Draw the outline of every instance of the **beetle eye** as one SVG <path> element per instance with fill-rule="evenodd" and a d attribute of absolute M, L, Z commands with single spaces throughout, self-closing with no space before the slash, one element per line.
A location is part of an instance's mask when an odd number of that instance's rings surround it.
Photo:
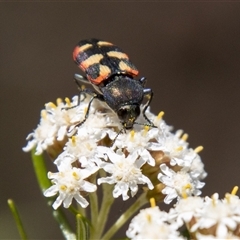
<path fill-rule="evenodd" d="M 124 120 L 128 117 L 129 113 L 129 108 L 123 107 L 125 108 L 120 108 L 117 113 L 119 118 L 122 120 Z"/>

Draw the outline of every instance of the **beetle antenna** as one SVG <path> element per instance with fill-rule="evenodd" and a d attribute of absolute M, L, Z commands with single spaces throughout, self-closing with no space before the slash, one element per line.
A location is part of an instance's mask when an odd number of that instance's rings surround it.
<path fill-rule="evenodd" d="M 152 127 L 153 128 L 157 128 L 157 126 L 155 126 L 150 120 L 149 123 L 142 123 L 134 122 L 134 124 L 145 126 Z"/>
<path fill-rule="evenodd" d="M 126 134 L 126 129 L 125 128 L 121 128 L 119 132 L 118 132 L 116 136 L 112 142 L 111 146 L 113 146 L 116 140 L 121 133 L 125 132 Z"/>

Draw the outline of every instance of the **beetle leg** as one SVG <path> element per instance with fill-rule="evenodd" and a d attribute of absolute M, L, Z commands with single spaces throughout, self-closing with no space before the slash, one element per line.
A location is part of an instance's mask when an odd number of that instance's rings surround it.
<path fill-rule="evenodd" d="M 152 89 L 148 88 L 145 88 L 143 91 L 144 97 L 145 95 L 148 99 L 145 105 L 144 105 L 142 113 L 143 113 L 144 118 L 148 121 L 149 125 L 149 126 L 154 127 L 156 127 L 148 118 L 145 113 L 152 100 L 153 96 L 153 92 Z"/>
<path fill-rule="evenodd" d="M 77 74 L 75 74 L 74 77 L 75 83 L 77 84 L 79 92 L 78 95 L 78 100 L 76 105 L 69 107 L 65 107 L 61 109 L 63 109 L 68 110 L 76 107 L 80 105 L 80 104 L 82 100 L 83 102 L 86 97 L 86 94 L 90 94 L 91 95 L 95 94 L 92 90 L 88 89 L 84 89 L 80 83 L 81 82 L 87 83 L 89 84 L 88 80 L 81 75 Z M 81 95 L 83 95 L 83 99 L 81 100 Z"/>
<path fill-rule="evenodd" d="M 92 103 L 94 99 L 99 99 L 100 101 L 104 101 L 103 100 L 102 96 L 92 92 L 91 90 L 87 89 L 83 90 L 86 92 L 91 92 L 93 95 L 90 100 L 88 104 L 87 110 L 85 115 L 84 120 L 75 125 L 74 129 L 75 128 L 81 126 L 87 119 L 89 115 L 90 111 L 90 108 Z M 89 90 L 90 91 L 85 91 L 85 90 Z"/>
<path fill-rule="evenodd" d="M 145 77 L 143 77 L 139 79 L 140 82 L 143 87 L 145 87 L 147 80 L 147 78 Z"/>
<path fill-rule="evenodd" d="M 83 101 L 86 97 L 86 95 L 83 91 L 83 88 L 80 82 L 84 83 L 89 84 L 88 80 L 83 76 L 79 74 L 74 74 L 74 80 L 78 87 L 79 92 L 78 101 L 76 106 L 78 106 L 80 104 L 81 100 L 80 101 L 82 92 L 84 96 L 84 97 Z"/>
<path fill-rule="evenodd" d="M 89 84 L 89 82 L 86 77 L 83 76 L 79 74 L 74 74 L 74 80 L 78 87 L 79 92 L 78 97 L 78 101 L 76 105 L 72 107 L 66 109 L 69 109 L 74 108 L 80 105 L 81 99 L 81 95 L 85 96 L 84 97 L 82 101 L 86 98 L 86 93 L 92 94 L 93 92 L 89 90 L 84 89 L 82 85 L 81 86 L 81 82 L 87 84 Z"/>
<path fill-rule="evenodd" d="M 90 84 L 87 78 L 79 74 L 74 74 L 74 79 L 76 83 L 79 87 L 82 86 L 78 83 L 81 82 L 82 82 L 86 84 Z"/>

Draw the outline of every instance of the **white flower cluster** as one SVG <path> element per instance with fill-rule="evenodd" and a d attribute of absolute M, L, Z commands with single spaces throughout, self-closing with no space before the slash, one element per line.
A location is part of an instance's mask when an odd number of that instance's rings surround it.
<path fill-rule="evenodd" d="M 80 104 L 78 104 L 78 97 L 74 96 L 72 100 L 66 99 L 64 103 L 60 98 L 56 104 L 48 103 L 42 111 L 40 123 L 36 129 L 27 138 L 29 144 L 22 150 L 27 151 L 36 148 L 36 155 L 46 151 L 54 158 L 54 162 L 58 170 L 56 173 L 49 173 L 48 177 L 52 180 L 53 186 L 46 190 L 44 195 L 48 197 L 59 194 L 53 206 L 56 210 L 62 203 L 66 208 L 71 205 L 73 197 L 83 208 L 87 207 L 88 203 L 85 197 L 92 192 L 97 191 L 97 185 L 105 183 L 114 185 L 113 192 L 114 199 L 120 196 L 125 200 L 137 193 L 140 185 L 146 186 L 147 191 L 152 191 L 152 195 L 160 195 L 164 197 L 165 203 L 170 203 L 174 198 L 180 199 L 187 196 L 195 196 L 199 195 L 204 184 L 201 180 L 206 176 L 203 164 L 198 153 L 203 148 L 199 147 L 194 150 L 188 147 L 187 135 L 180 131 L 172 134 L 171 129 L 162 119 L 162 111 L 157 117 L 147 110 L 146 114 L 156 127 L 145 126 L 146 121 L 143 116 L 139 117 L 138 122 L 132 130 L 124 130 L 115 113 L 104 104 L 97 100 L 93 101 L 87 119 L 85 117 L 89 104 L 89 97 L 85 96 L 81 98 Z M 105 171 L 106 176 L 100 177 L 97 172 L 101 169 Z M 156 190 L 155 185 L 162 185 L 160 193 Z"/>
<path fill-rule="evenodd" d="M 131 239 L 137 240 L 137 239 L 141 240 L 142 239 L 173 239 L 180 240 L 184 239 L 173 225 L 170 225 L 167 220 L 168 216 L 167 212 L 162 211 L 157 207 L 151 207 L 139 211 L 141 212 L 133 218 L 126 233 L 126 236 Z"/>
<path fill-rule="evenodd" d="M 203 198 L 196 196 L 189 197 L 182 199 L 181 198 L 174 208 L 171 208 L 169 212 L 160 211 L 158 207 L 153 207 L 141 210 L 139 214 L 133 218 L 126 233 L 130 239 L 184 239 L 180 236 L 179 229 L 187 229 L 190 235 L 188 239 L 240 239 L 240 198 L 234 194 L 226 194 L 225 199 L 219 199 L 218 194 L 214 194 L 211 198 L 207 197 Z"/>

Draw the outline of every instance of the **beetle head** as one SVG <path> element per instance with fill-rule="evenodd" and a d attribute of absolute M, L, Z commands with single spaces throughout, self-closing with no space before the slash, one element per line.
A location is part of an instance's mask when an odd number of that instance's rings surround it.
<path fill-rule="evenodd" d="M 117 110 L 117 114 L 119 118 L 120 121 L 125 129 L 130 129 L 132 128 L 135 121 L 140 114 L 140 108 L 138 104 L 133 104 L 129 105 L 126 105 L 122 106 Z"/>

